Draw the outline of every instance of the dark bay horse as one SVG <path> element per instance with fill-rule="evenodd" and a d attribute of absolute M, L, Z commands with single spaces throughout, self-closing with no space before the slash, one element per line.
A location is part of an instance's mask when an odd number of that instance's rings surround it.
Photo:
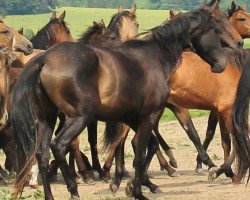
<path fill-rule="evenodd" d="M 175 67 L 180 58 L 182 52 L 191 42 L 197 53 L 209 63 L 213 72 L 222 72 L 226 64 L 226 58 L 214 28 L 214 19 L 210 16 L 219 2 L 214 4 L 185 14 L 164 25 L 156 27 L 150 31 L 150 36 L 144 40 L 131 40 L 113 48 L 101 48 L 85 46 L 79 42 L 65 42 L 55 46 L 29 62 L 18 79 L 13 92 L 12 128 L 16 139 L 18 159 L 18 173 L 15 185 L 15 194 L 19 194 L 35 154 L 39 164 L 39 169 L 42 176 L 45 192 L 45 199 L 53 199 L 47 175 L 47 170 L 49 155 L 49 145 L 56 120 L 58 109 L 66 115 L 66 121 L 63 128 L 52 141 L 50 147 L 55 157 L 60 163 L 60 167 L 72 199 L 79 197 L 75 180 L 72 176 L 65 157 L 70 141 L 80 134 L 85 127 L 94 119 L 126 123 L 137 132 L 139 139 L 137 145 L 135 179 L 127 188 L 136 199 L 148 199 L 142 195 L 141 188 L 142 184 L 149 186 L 153 184 L 148 179 L 143 177 L 144 159 L 146 147 L 158 114 L 164 106 L 170 93 L 169 83 L 170 73 Z M 110 130 L 106 134 L 107 138 L 113 134 Z M 59 57 L 56 55 L 64 55 Z"/>
<path fill-rule="evenodd" d="M 3 17 L 0 13 L 0 44 L 5 44 L 10 41 L 12 37 L 14 37 L 13 40 L 12 48 L 13 50 L 22 52 L 26 55 L 28 55 L 32 53 L 33 47 L 32 43 L 27 39 L 19 33 L 14 28 L 9 26 L 3 22 Z"/>
<path fill-rule="evenodd" d="M 242 44 L 242 40 L 240 36 L 234 28 L 230 25 L 227 14 L 218 7 L 217 7 L 213 15 L 215 19 L 217 27 L 220 31 L 220 39 L 224 45 L 236 48 Z M 156 151 L 157 157 L 159 161 L 161 168 L 166 169 L 170 175 L 175 172 L 168 164 L 159 149 L 157 149 L 153 144 L 154 138 L 150 143 L 155 150 L 149 151 L 148 152 L 153 155 L 155 151 Z M 108 173 L 111 167 L 113 159 L 115 154 L 115 150 L 118 145 L 120 145 L 118 137 L 110 147 L 110 153 L 105 163 L 104 168 L 105 172 Z M 164 150 L 168 154 L 172 152 L 169 152 L 170 148 L 165 142 L 161 136 L 158 129 L 158 124 L 154 129 L 154 133 L 155 133 L 159 142 L 162 146 Z M 204 150 L 202 148 L 200 141 L 199 141 L 197 133 L 192 133 L 193 128 L 188 134 L 193 142 L 194 142 L 197 149 L 204 154 Z M 111 183 L 110 187 L 112 192 L 115 192 L 118 188 L 120 184 L 121 178 L 122 171 L 123 171 L 122 166 L 120 166 L 120 171 L 115 179 L 115 181 Z M 121 132 L 120 139 L 122 140 L 121 144 L 124 142 L 128 133 L 127 127 L 122 134 Z M 181 116 L 176 108 L 172 105 L 168 104 L 167 108 L 168 107 L 180 118 Z M 201 62 L 197 61 L 199 62 L 195 62 L 190 66 L 192 70 L 195 64 L 199 64 L 203 65 L 205 62 Z M 209 158 L 209 168 L 215 166 Z M 178 68 L 174 74 L 181 70 Z M 175 159 L 170 155 L 171 161 Z M 189 56 L 184 56 L 185 61 Z M 132 143 L 135 143 L 136 138 L 134 138 Z M 197 78 L 198 75 L 193 75 L 194 78 Z M 122 161 L 122 165 L 124 165 L 124 157 Z M 192 90 L 193 85 L 188 89 Z M 169 14 L 173 18 L 176 16 Z M 185 78 L 184 71 L 182 77 Z M 191 95 L 190 90 L 188 95 Z M 122 149 L 118 151 L 123 152 Z M 233 40 L 236 43 L 232 43 Z M 179 66 L 181 68 L 183 64 Z M 176 80 L 175 83 L 179 83 Z M 191 53 L 191 58 L 193 53 Z M 191 84 L 187 84 L 188 86 Z M 226 31 L 229 30 L 229 32 Z M 182 100 L 185 101 L 185 99 Z M 198 60 L 198 55 L 197 58 Z"/>
<path fill-rule="evenodd" d="M 66 12 L 64 11 L 57 19 L 56 14 L 56 12 L 53 12 L 52 16 L 49 22 L 40 30 L 37 33 L 31 40 L 32 43 L 35 49 L 41 49 L 45 50 L 53 46 L 54 45 L 64 41 L 73 41 L 73 38 L 70 32 L 70 30 L 67 26 L 64 20 L 65 18 Z"/>
<path fill-rule="evenodd" d="M 97 147 L 97 121 L 93 120 L 87 127 L 88 131 L 88 140 L 90 144 L 92 163 L 92 167 L 87 158 L 83 153 L 81 159 L 79 148 L 79 143 L 81 141 L 77 138 L 72 141 L 72 149 L 74 150 L 74 154 L 76 158 L 76 162 L 82 164 L 78 164 L 78 169 L 80 173 L 83 177 L 83 181 L 87 183 L 92 183 L 94 176 L 93 171 L 97 171 L 100 178 L 106 181 L 110 178 L 102 169 L 99 161 Z M 130 10 L 124 10 L 123 4 L 118 7 L 118 12 L 112 16 L 110 21 L 108 25 L 108 29 L 114 33 L 119 39 L 123 41 L 134 37 L 138 35 L 138 23 L 136 19 L 136 6 L 137 5 L 133 4 Z M 80 41 L 86 44 L 96 45 L 100 47 L 105 46 L 114 46 L 115 44 L 114 42 L 110 42 L 103 33 L 95 30 L 85 32 L 87 35 L 83 37 Z M 52 180 L 56 178 L 57 170 L 56 164 L 53 160 L 49 168 L 49 175 Z M 56 132 L 58 132 L 63 125 L 64 121 L 60 116 L 60 122 L 59 127 Z M 70 165 L 73 170 L 74 168 L 74 161 L 72 156 L 70 156 Z M 82 157 L 85 165 L 83 168 Z M 73 173 L 77 176 L 76 172 Z M 105 43 L 105 39 L 107 42 Z"/>

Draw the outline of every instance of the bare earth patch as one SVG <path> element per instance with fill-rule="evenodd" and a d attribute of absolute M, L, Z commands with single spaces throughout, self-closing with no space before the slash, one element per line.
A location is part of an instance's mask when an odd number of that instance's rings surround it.
<path fill-rule="evenodd" d="M 194 171 L 196 164 L 196 151 L 192 143 L 177 121 L 173 121 L 169 122 L 160 122 L 160 130 L 163 136 L 173 149 L 174 155 L 178 162 L 178 168 L 177 170 L 181 177 L 170 178 L 165 171 L 161 171 L 156 157 L 155 156 L 149 170 L 149 174 L 152 176 L 151 181 L 159 186 L 163 193 L 157 194 L 151 194 L 148 189 L 143 187 L 143 193 L 150 199 L 158 199 L 179 200 L 183 199 L 188 200 L 194 200 L 198 199 L 207 200 L 235 200 L 233 199 L 242 200 L 249 199 L 250 191 L 250 186 L 246 187 L 246 183 L 241 184 L 236 186 L 231 183 L 231 180 L 223 175 L 213 182 L 208 182 L 206 175 L 199 175 Z M 109 184 L 97 179 L 93 185 L 79 184 L 78 189 L 82 200 L 113 199 L 119 200 L 128 199 L 125 194 L 125 188 L 128 178 L 126 178 L 122 183 L 120 188 L 115 196 L 112 195 L 109 190 Z M 219 166 L 223 163 L 223 152 L 220 140 L 220 134 L 217 128 L 216 135 L 209 148 L 208 153 L 215 163 Z M 70 196 L 61 176 L 60 175 L 57 182 L 52 184 L 52 190 L 56 200 L 60 200 L 69 199 Z M 126 144 L 126 152 L 125 156 L 126 160 L 126 167 L 132 176 L 134 172 L 132 166 L 133 154 L 130 142 L 134 134 L 131 132 Z M 196 128 L 203 141 L 207 125 L 207 118 L 198 118 L 193 120 Z M 84 133 L 82 137 L 82 149 L 89 155 L 86 133 Z M 24 195 L 26 195 L 35 192 L 27 186 L 24 190 Z M 103 125 L 101 125 L 99 129 L 100 135 L 101 136 L 103 132 Z M 104 154 L 100 160 L 104 161 L 105 156 Z M 41 191 L 43 186 L 38 186 Z M 11 185 L 7 188 L 11 189 Z M 0 195 L 0 200 L 2 199 Z"/>

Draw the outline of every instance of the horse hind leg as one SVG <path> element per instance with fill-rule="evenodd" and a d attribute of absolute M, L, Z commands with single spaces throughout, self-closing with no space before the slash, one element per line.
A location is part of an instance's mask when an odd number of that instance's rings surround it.
<path fill-rule="evenodd" d="M 45 197 L 46 200 L 52 200 L 54 199 L 52 195 L 50 184 L 48 177 L 48 167 L 50 156 L 49 147 L 49 143 L 51 140 L 53 132 L 53 128 L 56 121 L 56 117 L 55 119 L 50 118 L 49 123 L 45 122 L 39 122 L 39 131 L 43 132 L 43 136 L 41 142 L 41 144 L 36 154 L 36 158 L 38 163 L 39 171 L 41 175 L 44 189 Z"/>
<path fill-rule="evenodd" d="M 86 114 L 86 115 L 73 118 L 67 118 L 66 116 L 66 120 L 64 125 L 62 129 L 58 134 L 52 141 L 50 146 L 54 156 L 56 160 L 58 160 L 61 171 L 67 186 L 68 190 L 71 194 L 71 199 L 74 199 L 79 198 L 79 194 L 77 189 L 77 185 L 74 177 L 68 165 L 65 157 L 71 141 L 78 136 L 87 125 L 90 119 L 89 120 L 89 115 Z"/>
<path fill-rule="evenodd" d="M 230 127 L 232 127 L 231 121 L 229 116 L 231 116 L 231 112 L 227 111 L 229 112 L 224 112 L 219 114 L 219 120 L 221 135 L 221 139 L 222 145 L 224 152 L 224 162 L 219 169 L 215 170 L 212 170 L 209 174 L 209 180 L 213 180 L 219 176 L 223 173 L 225 173 L 226 176 L 231 178 L 234 182 L 235 176 L 232 170 L 231 165 L 233 161 L 233 155 L 234 154 L 230 155 L 231 147 Z"/>
<path fill-rule="evenodd" d="M 209 169 L 216 167 L 216 166 L 212 161 L 202 146 L 200 138 L 194 126 L 189 113 L 188 112 L 188 111 L 189 110 L 169 104 L 167 106 L 175 115 L 183 128 L 188 135 L 188 136 L 195 146 L 201 159 L 204 164 L 208 165 Z"/>
<path fill-rule="evenodd" d="M 88 132 L 88 141 L 90 145 L 92 161 L 92 168 L 93 170 L 98 172 L 100 180 L 101 179 L 105 179 L 105 173 L 101 167 L 98 155 L 97 144 L 97 122 L 98 121 L 94 120 L 87 126 Z"/>
<path fill-rule="evenodd" d="M 208 121 L 208 125 L 206 133 L 206 137 L 204 143 L 203 142 L 203 147 L 207 152 L 208 147 L 214 136 L 216 128 L 218 121 L 218 119 L 217 112 L 213 111 L 211 111 L 209 117 Z M 201 172 L 203 175 L 204 171 L 202 167 L 202 161 L 198 154 L 197 156 L 197 160 L 196 158 L 197 164 L 195 171 L 200 174 Z"/>

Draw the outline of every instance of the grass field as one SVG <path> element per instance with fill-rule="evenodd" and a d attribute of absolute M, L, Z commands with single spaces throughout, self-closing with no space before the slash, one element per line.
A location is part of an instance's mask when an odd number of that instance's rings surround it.
<path fill-rule="evenodd" d="M 107 26 L 112 15 L 116 13 L 118 9 L 86 8 L 66 7 L 57 9 L 57 14 L 59 15 L 65 10 L 67 14 L 65 20 L 67 22 L 73 36 L 76 40 L 80 36 L 82 32 L 84 32 L 87 27 L 92 24 L 93 21 L 98 21 L 103 18 Z M 8 24 L 19 30 L 23 26 L 24 30 L 29 29 L 33 30 L 35 33 L 48 22 L 51 16 L 51 12 L 47 14 L 31 15 L 23 15 L 7 16 L 4 21 Z M 169 11 L 165 10 L 143 10 L 137 9 L 137 16 L 139 24 L 139 31 L 142 32 L 151 28 L 158 25 L 168 17 Z M 161 120 L 170 120 L 175 119 L 174 115 L 170 112 L 165 112 Z M 209 114 L 206 111 L 192 111 L 192 117 L 198 117 Z M 245 47 L 250 47 L 250 40 L 245 40 Z"/>

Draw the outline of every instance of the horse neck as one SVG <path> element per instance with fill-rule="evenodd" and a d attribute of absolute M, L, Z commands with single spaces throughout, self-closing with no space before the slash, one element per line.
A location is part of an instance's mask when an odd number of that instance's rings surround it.
<path fill-rule="evenodd" d="M 178 31 L 177 33 L 174 33 L 173 28 L 177 23 L 180 23 L 180 21 L 174 21 L 172 22 L 167 24 L 160 27 L 158 28 L 162 28 L 165 29 L 165 33 L 169 33 L 169 34 L 156 36 L 154 39 L 157 44 L 158 45 L 165 56 L 172 69 L 174 68 L 181 57 L 182 52 L 184 51 L 186 47 L 189 42 L 190 38 L 189 34 L 190 26 L 182 27 Z"/>
<path fill-rule="evenodd" d="M 55 44 L 56 44 L 55 36 L 50 33 L 50 31 L 44 31 L 43 29 L 39 31 L 31 40 L 32 44 L 33 44 L 33 48 L 38 49 L 40 49 L 45 50 L 49 48 Z"/>

